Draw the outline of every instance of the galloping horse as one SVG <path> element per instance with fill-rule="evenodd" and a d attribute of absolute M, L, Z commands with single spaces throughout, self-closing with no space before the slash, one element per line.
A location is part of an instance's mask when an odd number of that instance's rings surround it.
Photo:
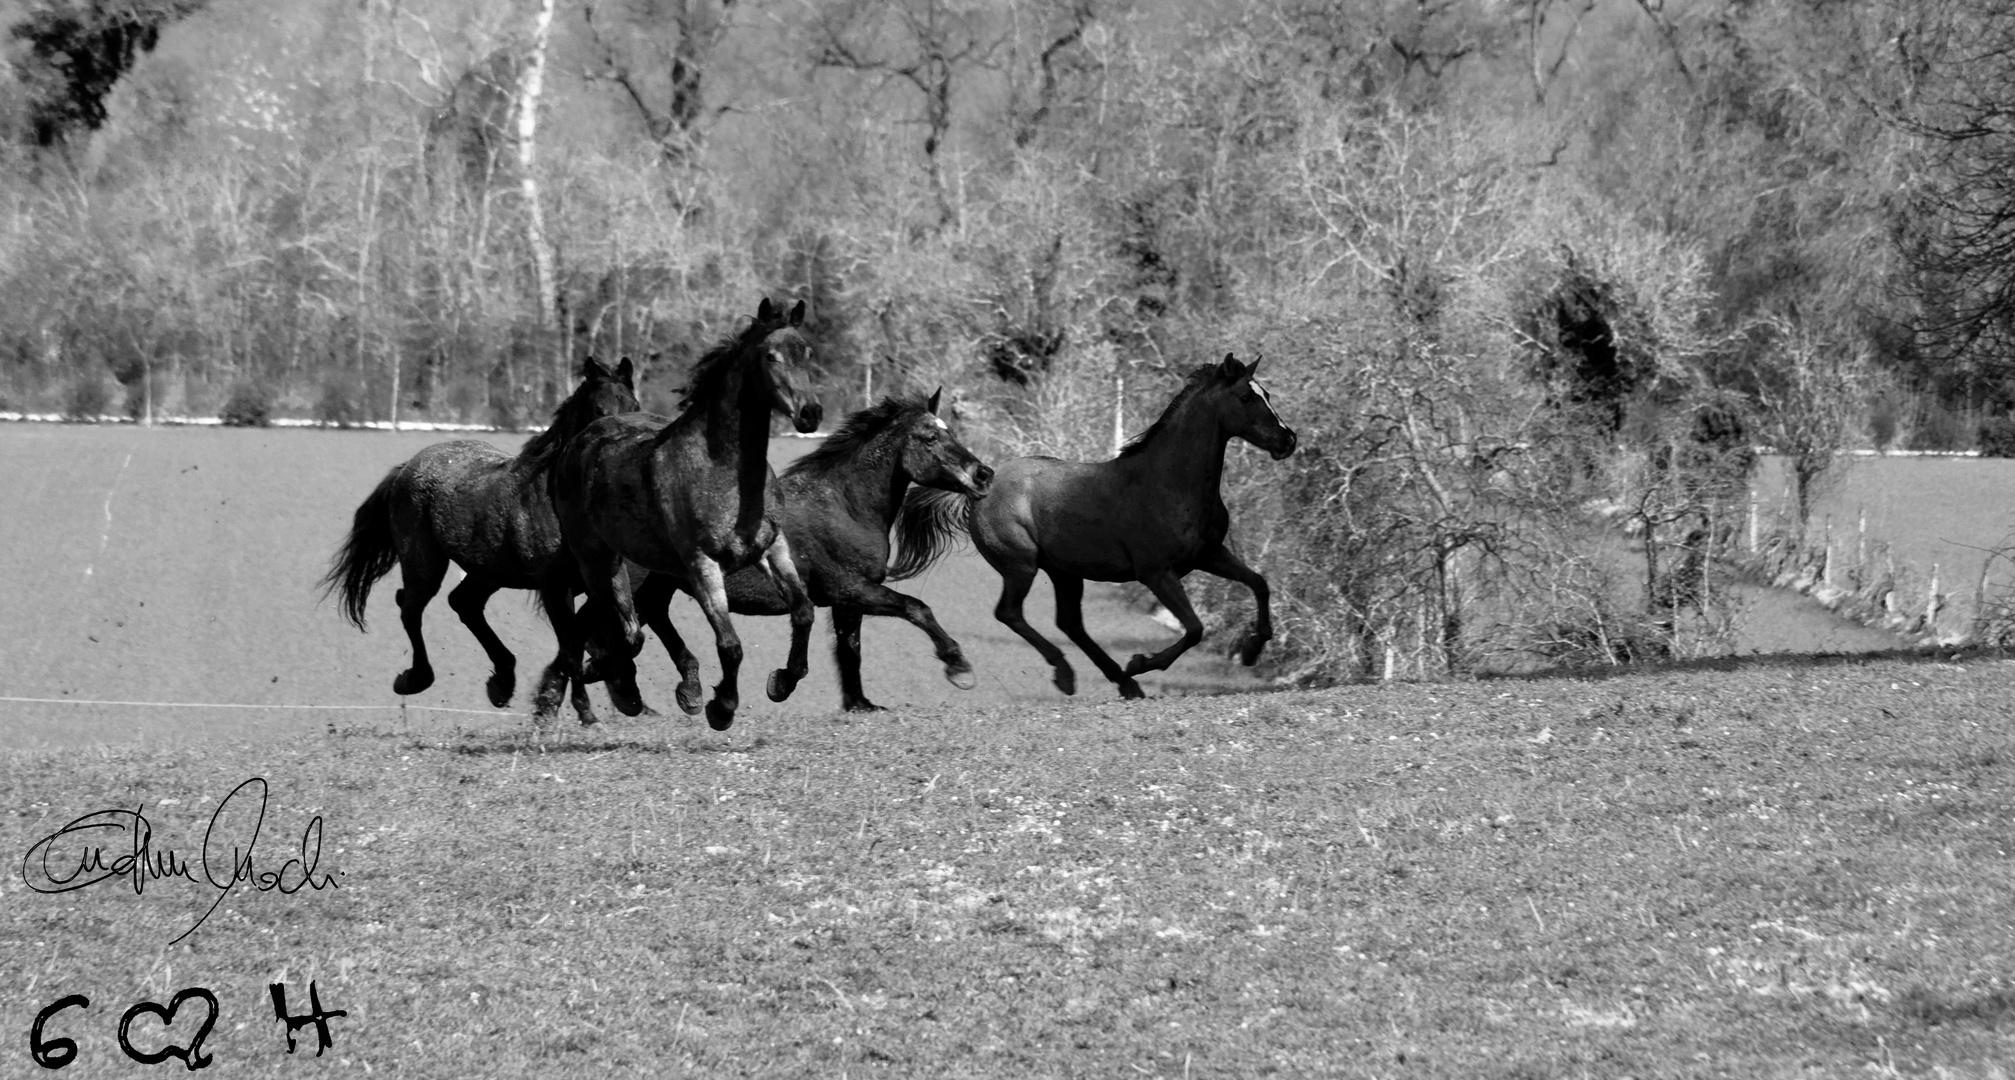
<path fill-rule="evenodd" d="M 1004 578 L 995 616 L 1034 646 L 1053 667 L 1055 685 L 1066 694 L 1075 694 L 1076 676 L 1061 651 L 1026 623 L 1022 607 L 1038 569 L 1049 574 L 1055 588 L 1058 626 L 1130 700 L 1144 696 L 1134 676 L 1167 668 L 1202 637 L 1202 627 L 1180 583 L 1185 573 L 1200 570 L 1244 584 L 1253 591 L 1257 608 L 1255 622 L 1234 647 L 1244 665 L 1254 664 L 1272 632 L 1267 581 L 1223 546 L 1230 517 L 1219 493 L 1225 449 L 1231 437 L 1242 438 L 1280 460 L 1294 451 L 1298 437 L 1278 417 L 1266 390 L 1247 368 L 1228 353 L 1222 362 L 1196 368 L 1156 422 L 1106 462 L 1082 463 L 1043 457 L 1019 457 L 1000 468 L 992 489 L 983 499 L 919 489 L 910 494 L 898 523 L 898 557 L 891 576 L 898 578 L 920 572 L 943 554 L 951 537 L 968 530 L 978 550 Z M 1081 613 L 1083 582 L 1087 580 L 1142 582 L 1181 623 L 1182 637 L 1153 656 L 1135 654 L 1123 669 L 1084 631 Z"/>
<path fill-rule="evenodd" d="M 937 413 L 940 397 L 936 392 L 927 400 L 889 397 L 849 416 L 821 447 L 790 465 L 773 490 L 773 511 L 814 605 L 831 607 L 843 710 L 878 711 L 861 686 L 860 627 L 865 615 L 900 617 L 929 635 L 950 682 L 964 690 L 976 684 L 959 643 L 944 631 L 924 601 L 886 587 L 890 528 L 912 483 L 977 497 L 987 491 L 994 473 L 957 439 Z M 676 696 L 687 713 L 698 711 L 699 668 L 665 615 L 672 590 L 692 591 L 687 581 L 655 573 L 635 589 L 636 608 L 670 652 L 683 677 Z M 779 615 L 790 611 L 783 591 L 757 567 L 748 567 L 727 578 L 728 607 L 736 614 Z"/>
<path fill-rule="evenodd" d="M 728 614 L 726 576 L 760 559 L 782 589 L 793 625 L 787 666 L 772 673 L 767 690 L 773 701 L 785 700 L 808 668 L 805 649 L 814 612 L 785 538 L 770 514 L 767 451 L 771 410 L 788 415 L 801 433 L 816 430 L 823 410 L 797 386 L 811 347 L 800 330 L 805 305 L 801 302 L 786 316 L 765 298 L 750 326 L 715 347 L 695 363 L 682 411 L 676 419 L 642 413 L 598 419 L 566 444 L 551 475 L 553 500 L 566 546 L 573 554 L 595 616 L 581 620 L 572 609 L 572 593 L 542 587 L 541 596 L 577 676 L 605 679 L 616 707 L 631 716 L 643 710 L 635 683 L 634 658 L 643 642 L 630 581 L 630 564 L 697 583 L 696 596 L 714 631 L 724 675 L 706 709 L 710 725 L 718 731 L 731 725 L 739 702 L 737 677 L 743 651 Z M 598 623 L 600 654 L 591 671 L 582 671 L 583 624 Z"/>
<path fill-rule="evenodd" d="M 548 491 L 547 473 L 563 442 L 598 418 L 638 410 L 630 361 L 625 357 L 613 371 L 591 357 L 583 365 L 584 381 L 557 410 L 549 428 L 529 440 L 516 456 L 479 440 L 459 440 L 432 445 L 392 469 L 355 512 L 352 528 L 322 582 L 325 596 L 339 592 L 342 612 L 362 630 L 371 586 L 398 564 L 403 580 L 396 597 L 414 655 L 410 667 L 394 678 L 394 692 L 403 695 L 421 693 L 435 681 L 421 629 L 423 610 L 439 590 L 450 561 L 460 564 L 468 576 L 449 593 L 449 604 L 486 650 L 494 669 L 486 684 L 491 703 L 502 708 L 515 692 L 515 658 L 484 618 L 486 601 L 500 589 L 532 589 L 562 559 L 561 536 Z M 542 713 L 550 712 L 566 682 L 558 657 L 546 673 L 546 682 L 561 681 L 541 701 Z M 596 721 L 583 685 L 575 681 L 572 701 L 583 724 Z"/>

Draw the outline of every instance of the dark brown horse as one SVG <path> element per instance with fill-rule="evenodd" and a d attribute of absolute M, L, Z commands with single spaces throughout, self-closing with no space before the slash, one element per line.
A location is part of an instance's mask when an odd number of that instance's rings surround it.
<path fill-rule="evenodd" d="M 628 716 L 643 709 L 635 684 L 634 659 L 642 640 L 631 584 L 631 565 L 696 583 L 696 596 L 714 631 L 723 674 L 706 711 L 716 731 L 730 726 L 739 703 L 738 672 L 743 650 L 728 613 L 727 576 L 760 560 L 783 590 L 792 622 L 792 643 L 786 667 L 772 673 L 767 691 L 773 701 L 785 700 L 807 670 L 806 645 L 814 612 L 785 538 L 769 513 L 767 447 L 771 411 L 789 416 L 801 433 L 817 429 L 822 408 L 799 387 L 800 371 L 810 358 L 810 344 L 801 332 L 803 302 L 786 315 L 764 299 L 752 324 L 703 356 L 693 370 L 682 411 L 676 419 L 642 413 L 598 419 L 566 444 L 552 473 L 552 494 L 565 543 L 572 553 L 589 599 L 584 619 L 574 615 L 571 591 L 542 588 L 541 597 L 577 674 L 607 680 L 612 701 Z M 599 654 L 591 670 L 582 673 L 579 661 L 587 633 L 596 635 Z"/>
<path fill-rule="evenodd" d="M 1000 468 L 991 492 L 979 499 L 920 489 L 912 492 L 898 523 L 898 554 L 892 577 L 919 572 L 943 554 L 951 537 L 964 530 L 1004 580 L 995 615 L 1037 649 L 1053 668 L 1056 687 L 1074 695 L 1076 675 L 1060 650 L 1031 627 L 1023 616 L 1023 603 L 1038 570 L 1048 573 L 1055 588 L 1058 626 L 1129 699 L 1144 696 L 1134 676 L 1168 667 L 1201 638 L 1203 629 L 1182 588 L 1181 577 L 1196 569 L 1245 584 L 1254 592 L 1256 621 L 1234 647 L 1243 664 L 1254 664 L 1272 632 L 1267 582 L 1223 546 L 1230 520 L 1219 490 L 1228 440 L 1240 437 L 1281 460 L 1294 451 L 1298 437 L 1280 419 L 1254 372 L 1228 354 L 1221 363 L 1195 368 L 1159 419 L 1109 461 L 1083 464 L 1046 457 L 1020 457 Z M 1143 582 L 1184 627 L 1181 638 L 1151 657 L 1136 654 L 1123 669 L 1084 631 L 1081 613 L 1083 582 L 1087 580 Z"/>
<path fill-rule="evenodd" d="M 900 617 L 929 635 L 950 683 L 971 690 L 976 680 L 958 642 L 941 628 L 928 604 L 886 586 L 890 528 L 912 483 L 975 497 L 985 494 L 994 473 L 958 440 L 938 414 L 939 394 L 928 399 L 891 397 L 850 415 L 820 447 L 792 464 L 772 488 L 772 514 L 789 541 L 791 554 L 815 605 L 831 607 L 843 710 L 868 712 L 880 708 L 865 697 L 861 682 L 860 628 L 865 615 Z M 683 677 L 676 696 L 686 712 L 698 711 L 700 689 L 698 664 L 665 615 L 672 590 L 692 591 L 684 580 L 655 573 L 635 590 L 637 609 L 670 652 Z M 748 567 L 727 577 L 729 608 L 736 614 L 783 615 L 790 610 L 782 589 L 758 567 Z"/>
<path fill-rule="evenodd" d="M 354 513 L 352 528 L 323 580 L 324 596 L 340 592 L 341 611 L 361 630 L 372 585 L 397 565 L 403 580 L 396 597 L 413 653 L 411 666 L 394 678 L 394 692 L 405 696 L 425 691 L 435 679 L 422 633 L 422 612 L 440 588 L 450 561 L 461 565 L 467 576 L 449 594 L 449 604 L 485 649 L 494 668 L 486 684 L 491 704 L 504 707 L 515 693 L 515 658 L 484 617 L 486 601 L 500 589 L 532 589 L 557 565 L 571 583 L 546 476 L 563 443 L 598 418 L 639 410 L 627 357 L 612 370 L 591 357 L 583 365 L 584 381 L 556 412 L 549 428 L 530 439 L 515 457 L 484 441 L 460 440 L 429 446 L 390 471 Z M 558 657 L 545 673 L 548 684 L 559 680 L 541 708 L 550 713 L 567 684 Z M 572 701 L 583 724 L 596 720 L 583 686 L 575 682 Z"/>

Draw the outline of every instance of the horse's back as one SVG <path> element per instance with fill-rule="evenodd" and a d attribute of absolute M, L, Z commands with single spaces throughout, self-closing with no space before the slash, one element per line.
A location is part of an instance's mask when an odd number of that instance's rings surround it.
<path fill-rule="evenodd" d="M 457 440 L 426 447 L 401 467 L 392 511 L 396 525 L 408 535 L 421 532 L 470 573 L 512 588 L 531 587 L 532 578 L 556 555 L 559 547 L 558 528 L 542 478 L 530 476 L 515 468 L 516 456 L 480 440 Z"/>
<path fill-rule="evenodd" d="M 1221 503 L 1193 492 L 1173 493 L 1161 489 L 1139 474 L 1138 464 L 1121 459 L 1092 463 L 1037 457 L 1017 458 L 998 468 L 992 489 L 976 505 L 970 529 L 977 548 L 996 566 L 1012 562 L 1092 580 L 1131 581 L 1164 570 L 1187 572 L 1198 553 L 1222 538 L 1224 525 Z"/>

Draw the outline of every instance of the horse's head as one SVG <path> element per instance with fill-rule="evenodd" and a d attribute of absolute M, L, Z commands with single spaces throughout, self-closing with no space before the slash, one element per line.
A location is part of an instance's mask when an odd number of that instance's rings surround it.
<path fill-rule="evenodd" d="M 923 486 L 957 492 L 976 497 L 985 495 L 995 472 L 961 443 L 938 413 L 942 389 L 932 394 L 925 407 L 905 416 L 906 429 L 902 433 L 902 466 L 914 482 Z"/>
<path fill-rule="evenodd" d="M 641 411 L 642 407 L 635 393 L 633 368 L 630 359 L 625 357 L 612 369 L 591 355 L 583 361 L 581 371 L 583 380 L 556 411 L 549 430 L 554 440 L 564 441 L 600 417 Z"/>
<path fill-rule="evenodd" d="M 810 343 L 801 330 L 806 306 L 801 300 L 785 315 L 766 298 L 761 302 L 756 318 L 758 326 L 769 328 L 760 339 L 761 362 L 772 408 L 791 419 L 796 430 L 803 434 L 816 431 L 822 419 L 822 406 L 808 390 L 808 369 L 812 354 Z"/>
<path fill-rule="evenodd" d="M 1269 392 L 1255 377 L 1259 360 L 1249 366 L 1240 364 L 1230 352 L 1218 366 L 1221 383 L 1226 389 L 1226 401 L 1222 407 L 1225 431 L 1267 452 L 1277 461 L 1294 453 L 1298 440 L 1297 434 L 1280 419 Z"/>

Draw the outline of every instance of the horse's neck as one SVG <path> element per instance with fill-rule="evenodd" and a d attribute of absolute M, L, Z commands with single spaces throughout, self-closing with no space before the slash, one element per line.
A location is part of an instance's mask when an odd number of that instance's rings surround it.
<path fill-rule="evenodd" d="M 1217 498 L 1223 471 L 1223 461 L 1230 436 L 1221 431 L 1199 410 L 1191 408 L 1172 417 L 1138 453 L 1124 460 L 1131 462 L 1141 483 L 1166 492 L 1180 500 Z"/>
<path fill-rule="evenodd" d="M 898 438 L 885 434 L 876 437 L 860 450 L 848 467 L 838 470 L 846 502 L 860 519 L 878 525 L 885 531 L 896 516 L 912 479 L 902 465 L 902 448 Z"/>
<path fill-rule="evenodd" d="M 769 439 L 769 397 L 760 381 L 746 377 L 739 366 L 728 374 L 722 390 L 707 406 L 705 424 L 709 457 L 722 466 L 732 461 L 739 498 L 738 530 L 752 531 L 761 524 L 765 509 L 765 494 L 769 471 L 766 453 Z"/>

